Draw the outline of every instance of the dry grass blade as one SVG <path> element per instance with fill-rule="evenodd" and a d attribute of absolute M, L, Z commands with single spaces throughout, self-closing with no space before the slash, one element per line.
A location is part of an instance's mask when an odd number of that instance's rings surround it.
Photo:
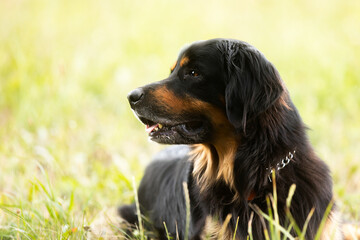
<path fill-rule="evenodd" d="M 219 239 L 226 239 L 226 234 L 227 228 L 232 216 L 231 214 L 228 214 L 225 220 L 222 225 L 219 233 L 218 236 Z"/>
<path fill-rule="evenodd" d="M 251 212 L 250 219 L 248 223 L 248 238 L 249 240 L 253 240 L 252 231 L 252 223 L 254 215 L 254 212 Z M 238 219 L 239 221 L 239 216 Z"/>
<path fill-rule="evenodd" d="M 288 196 L 286 200 L 286 205 L 289 209 L 290 208 L 291 202 L 296 189 L 296 185 L 294 184 L 292 184 L 289 190 Z"/>
<path fill-rule="evenodd" d="M 190 223 L 190 199 L 189 195 L 188 186 L 186 182 L 183 182 L 183 186 L 185 198 L 186 206 L 186 217 L 185 234 L 184 239 L 187 240 L 188 240 L 189 231 Z"/>

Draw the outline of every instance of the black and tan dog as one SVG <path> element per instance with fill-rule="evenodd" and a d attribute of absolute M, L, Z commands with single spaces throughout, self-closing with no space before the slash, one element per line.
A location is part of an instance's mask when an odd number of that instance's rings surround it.
<path fill-rule="evenodd" d="M 253 209 L 249 205 L 256 205 L 264 212 L 268 212 L 266 197 L 273 192 L 273 185 L 269 177 L 271 172 L 275 170 L 279 220 L 282 225 L 287 225 L 286 208 L 286 200 L 290 186 L 296 183 L 296 190 L 291 203 L 290 212 L 301 229 L 313 207 L 314 212 L 309 222 L 306 233 L 306 239 L 313 240 L 326 209 L 333 199 L 332 182 L 327 165 L 316 156 L 307 136 L 304 125 L 277 70 L 256 48 L 244 42 L 230 39 L 214 39 L 194 43 L 181 51 L 178 60 L 171 70 L 170 76 L 164 80 L 133 90 L 128 96 L 131 107 L 140 120 L 145 124 L 151 140 L 165 144 L 186 144 L 164 150 L 147 169 L 138 191 L 141 210 L 150 220 L 152 230 L 158 234 L 157 238 L 166 240 L 164 221 L 171 236 L 184 239 L 186 216 L 186 206 L 182 182 L 187 182 L 190 197 L 191 217 L 188 239 L 201 239 L 209 216 L 222 225 L 228 216 L 232 216 L 226 226 L 225 238 L 232 239 L 238 218 L 236 239 L 246 239 L 248 232 L 248 224 Z M 327 218 L 321 239 L 343 239 L 334 219 L 334 208 Z M 252 231 L 253 239 L 264 239 L 264 229 L 259 215 L 255 214 L 252 220 Z M 119 208 L 120 215 L 130 223 L 136 223 L 137 219 L 134 204 Z"/>

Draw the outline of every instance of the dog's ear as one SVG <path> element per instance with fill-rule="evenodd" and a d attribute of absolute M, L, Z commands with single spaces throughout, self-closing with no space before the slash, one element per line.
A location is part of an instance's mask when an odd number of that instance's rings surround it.
<path fill-rule="evenodd" d="M 268 109 L 281 95 L 284 90 L 283 88 L 282 81 L 276 69 L 260 52 L 253 47 L 245 43 L 235 43 L 227 42 L 225 48 L 222 49 L 228 52 L 223 54 L 226 56 L 226 66 L 227 76 L 225 92 L 226 110 L 227 116 L 230 122 L 237 130 L 241 130 L 245 132 L 246 128 L 247 122 L 252 120 Z"/>

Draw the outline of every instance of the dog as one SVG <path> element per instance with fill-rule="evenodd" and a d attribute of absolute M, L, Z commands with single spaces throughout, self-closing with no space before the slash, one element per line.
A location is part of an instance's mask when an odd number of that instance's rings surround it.
<path fill-rule="evenodd" d="M 145 124 L 150 140 L 163 144 L 178 144 L 159 153 L 147 168 L 138 190 L 138 198 L 141 212 L 149 221 L 144 225 L 155 234 L 155 239 L 168 239 L 167 235 L 180 239 L 203 239 L 208 229 L 219 225 L 223 230 L 216 230 L 209 234 L 215 239 L 247 239 L 250 226 L 253 239 L 265 239 L 264 229 L 269 227 L 269 223 L 259 214 L 259 210 L 265 213 L 269 212 L 267 198 L 274 193 L 276 186 L 278 222 L 283 226 L 288 226 L 289 212 L 299 228 L 303 228 L 311 211 L 313 216 L 308 220 L 305 239 L 311 240 L 315 238 L 321 222 L 325 217 L 325 224 L 322 228 L 321 239 L 343 239 L 342 233 L 336 220 L 336 208 L 333 204 L 332 180 L 327 166 L 315 153 L 306 134 L 307 129 L 291 99 L 283 81 L 275 67 L 256 48 L 245 42 L 232 39 L 213 39 L 193 43 L 182 50 L 167 79 L 132 90 L 128 96 L 130 106 L 140 121 Z M 119 214 L 130 224 L 137 224 L 136 206 L 132 204 L 119 207 Z M 286 204 L 290 188 L 293 184 L 297 186 L 289 208 Z M 186 222 L 187 204 L 185 195 L 190 199 L 190 221 Z M 289 232 L 294 236 L 298 236 L 294 228 Z M 187 186 L 188 191 L 184 190 L 183 181 Z"/>

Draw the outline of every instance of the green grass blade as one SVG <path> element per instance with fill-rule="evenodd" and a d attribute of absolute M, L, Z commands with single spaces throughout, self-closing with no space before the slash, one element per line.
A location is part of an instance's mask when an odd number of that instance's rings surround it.
<path fill-rule="evenodd" d="M 26 222 L 26 219 L 19 214 L 16 213 L 10 210 L 6 207 L 5 207 L 0 204 L 0 209 L 6 213 L 16 218 L 17 218 L 23 222 L 26 226 L 26 227 L 30 229 L 31 231 L 35 236 L 35 237 L 39 237 L 38 236 L 35 231 L 32 227 L 30 223 L 29 224 L 27 220 Z"/>
<path fill-rule="evenodd" d="M 237 239 L 236 238 L 236 235 L 239 221 L 239 217 L 238 215 L 237 219 L 234 232 L 233 236 L 233 240 Z M 249 222 L 251 226 L 251 219 L 252 221 L 253 212 L 250 218 L 250 221 Z"/>
<path fill-rule="evenodd" d="M 278 228 L 275 226 L 279 226 L 279 219 L 277 205 L 277 193 L 276 176 L 276 172 L 275 169 L 272 173 L 273 194 L 273 199 L 270 195 L 270 199 L 271 201 L 274 214 L 274 220 L 276 224 L 274 226 L 276 231 L 272 232 L 271 231 L 272 239 L 277 238 L 275 239 L 280 239 L 280 232 Z M 271 209 L 270 206 L 269 209 Z"/>
<path fill-rule="evenodd" d="M 144 236 L 144 231 L 142 221 L 140 209 L 140 206 L 138 198 L 137 189 L 135 181 L 135 179 L 133 176 L 133 185 L 135 200 L 136 208 L 137 212 L 138 220 L 140 235 L 140 239 L 143 240 L 144 240 L 145 234 Z"/>
<path fill-rule="evenodd" d="M 171 239 L 169 233 L 165 222 L 163 222 L 163 223 L 165 230 L 167 238 L 169 240 Z"/>
<path fill-rule="evenodd" d="M 314 240 L 319 240 L 321 237 L 322 232 L 325 226 L 327 220 L 329 216 L 329 214 L 330 214 L 334 204 L 334 203 L 333 199 L 328 205 L 325 211 L 324 215 L 322 219 L 319 227 L 315 236 Z"/>
<path fill-rule="evenodd" d="M 312 208 L 309 214 L 308 215 L 306 220 L 304 224 L 302 232 L 300 236 L 300 240 L 305 238 L 306 231 L 310 220 L 313 215 L 313 214 L 315 210 L 315 208 Z"/>
<path fill-rule="evenodd" d="M 291 222 L 286 230 L 286 231 L 290 233 L 293 226 L 292 227 L 292 223 Z M 285 236 L 284 234 L 282 240 L 286 240 L 287 238 L 286 234 Z"/>
<path fill-rule="evenodd" d="M 258 206 L 254 205 L 250 205 L 253 210 L 260 216 L 264 218 L 268 221 L 270 222 L 271 221 L 270 217 L 261 210 Z M 273 220 L 273 224 L 278 228 L 280 232 L 287 236 L 290 240 L 295 240 L 295 238 L 282 226 L 274 221 Z M 264 223 L 265 227 L 266 229 L 266 225 Z"/>
<path fill-rule="evenodd" d="M 267 208 L 268 206 L 269 220 L 270 218 L 269 225 L 269 229 L 271 237 L 271 239 L 274 239 L 275 235 L 274 224 L 273 225 L 274 219 L 271 205 L 271 201 L 269 196 L 267 196 L 266 198 Z"/>

